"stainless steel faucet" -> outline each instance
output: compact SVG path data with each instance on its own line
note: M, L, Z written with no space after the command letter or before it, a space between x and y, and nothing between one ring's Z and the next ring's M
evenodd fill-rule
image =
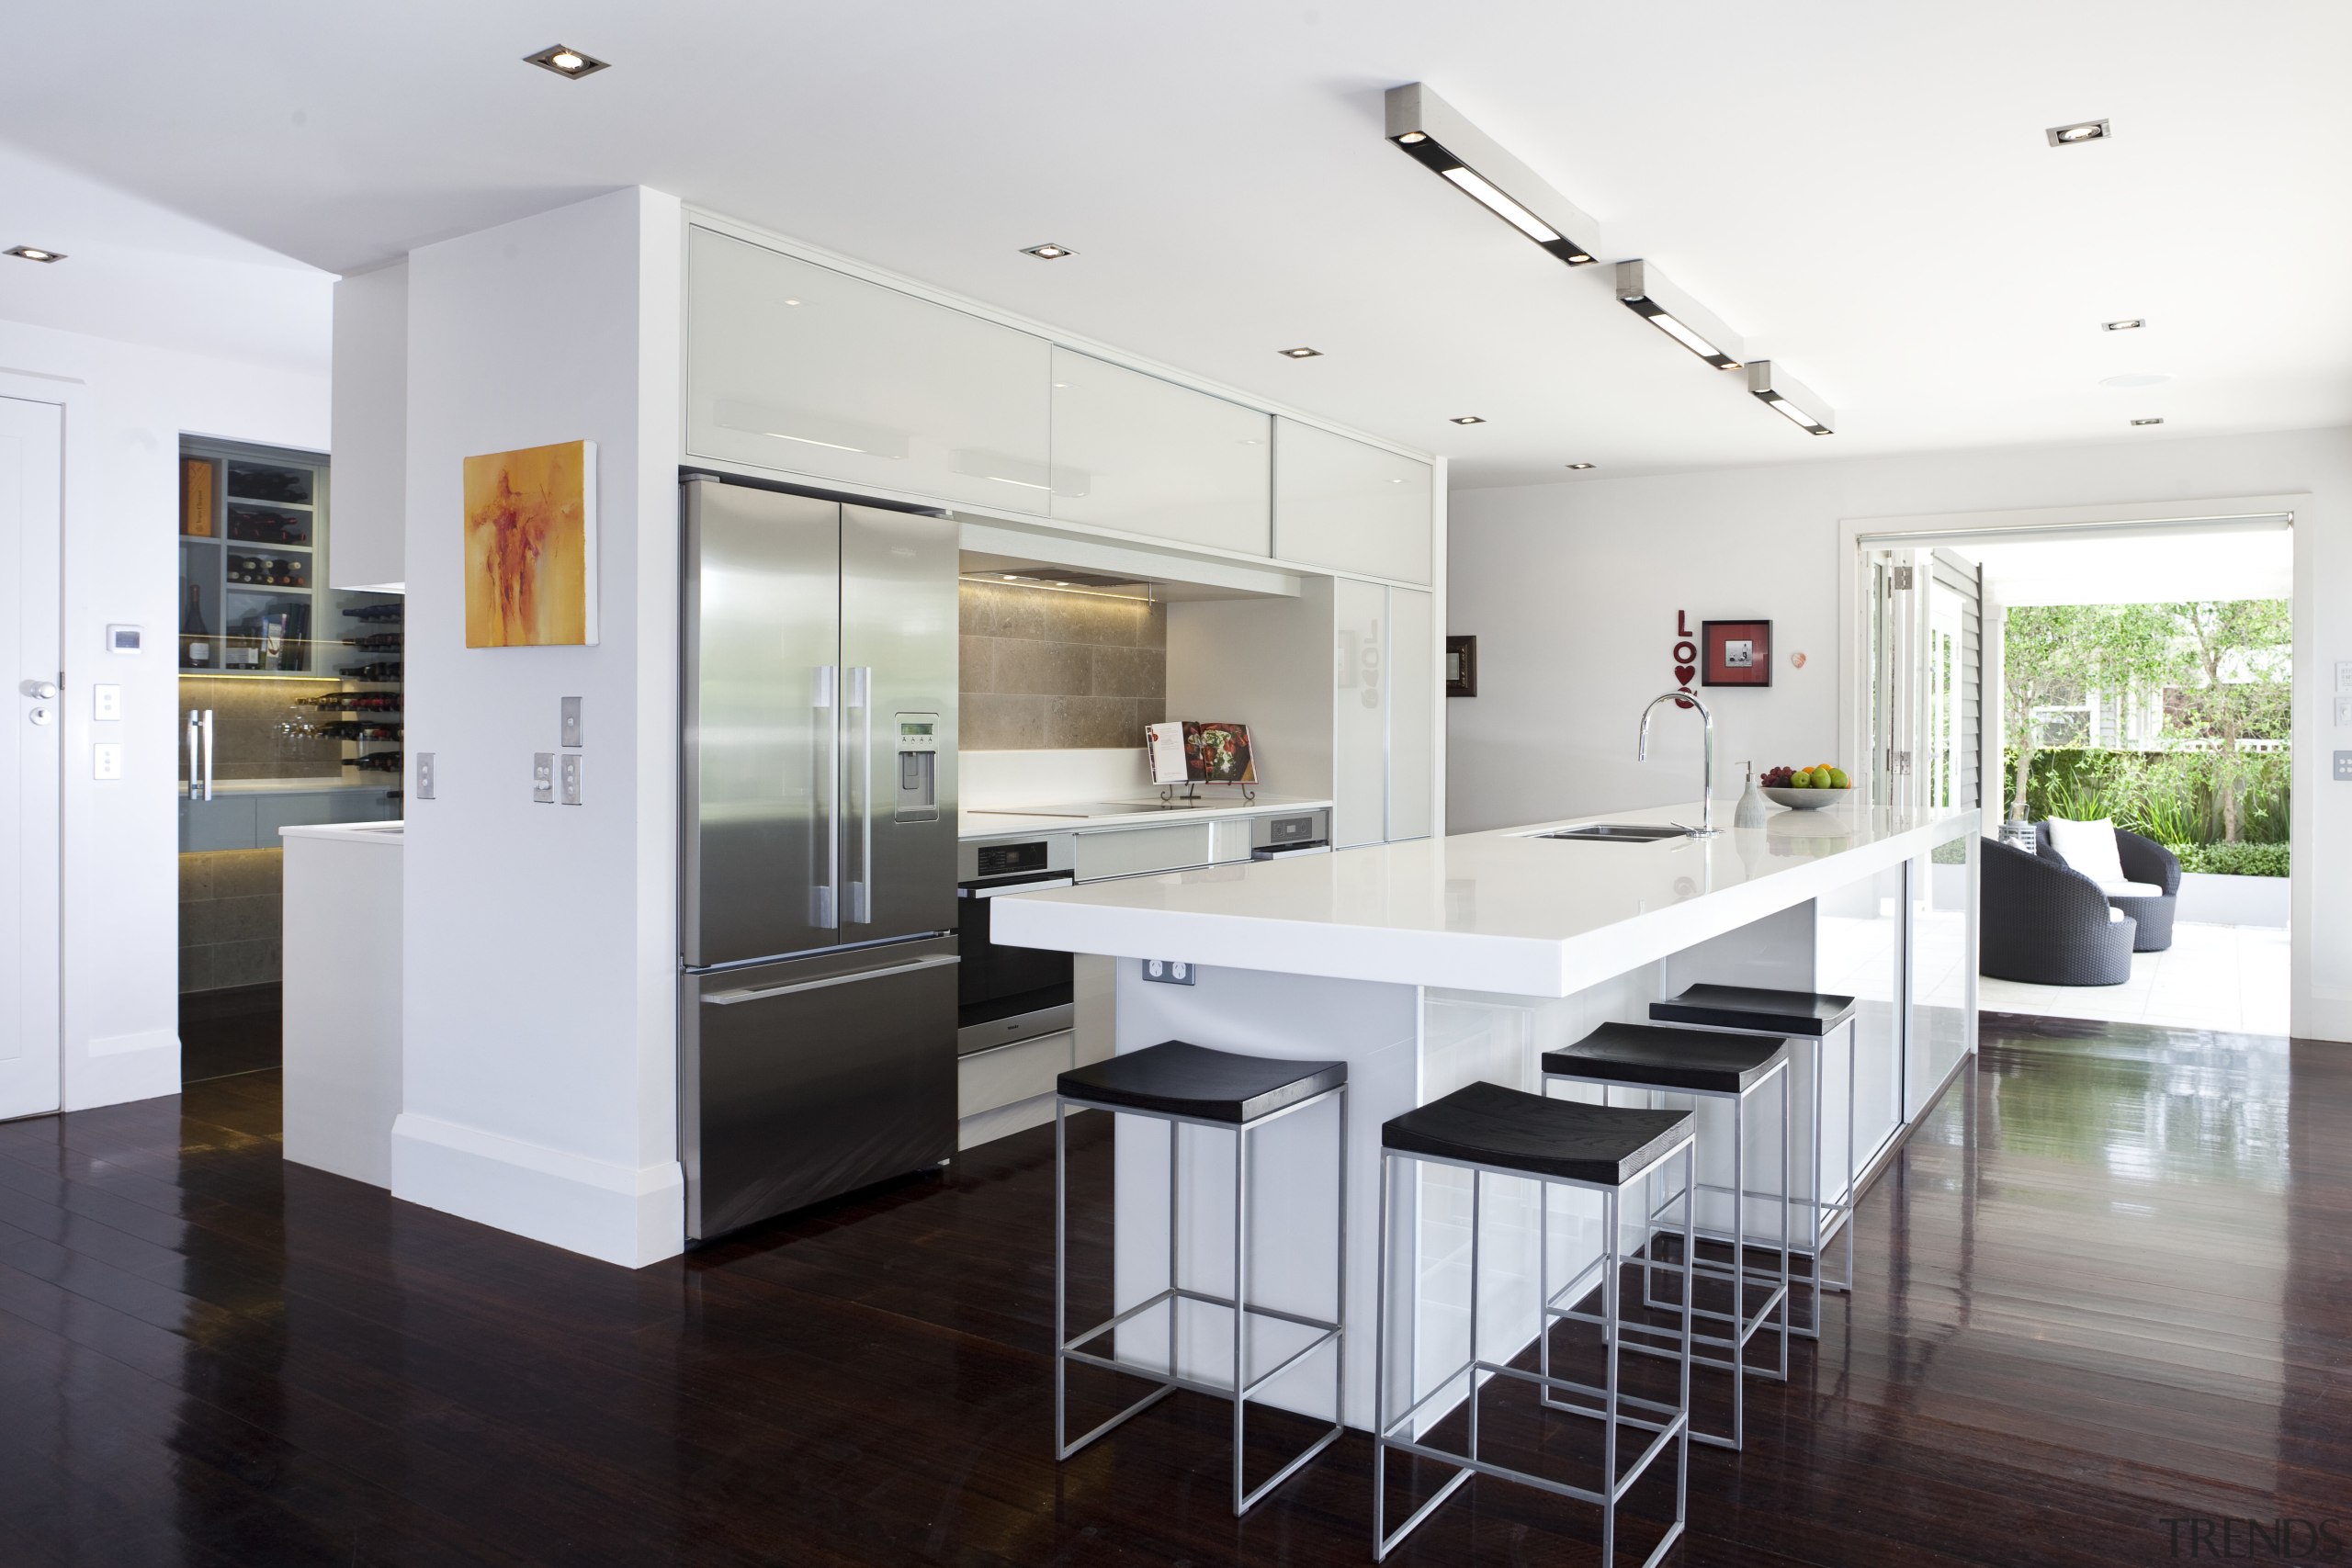
M1693 837L1716 836L1720 831L1712 825L1712 793L1713 764L1713 733L1712 713L1700 698L1687 691L1674 689L1655 698L1645 709L1641 719L1637 747L1637 761L1645 761L1651 718L1658 705L1671 701L1687 704L1697 710L1702 716L1703 736L1702 766L1702 824L1694 829L1676 823Z

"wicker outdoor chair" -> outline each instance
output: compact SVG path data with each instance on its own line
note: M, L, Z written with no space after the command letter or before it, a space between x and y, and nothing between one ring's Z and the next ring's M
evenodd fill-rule
M2161 895L2141 896L2109 895L2110 903L2138 923L2134 952L2166 951L2174 942L2174 925L2182 874L2178 860L2164 844L2119 827L2114 830L2119 859L2129 880L2162 887ZM2043 858L2065 863L2054 850L2047 822L2035 824L2038 852Z
M2053 858L2046 858L1987 838L1981 869L1980 973L2024 983L2068 986L2113 986L2129 981L2138 925L2132 918L2110 919L2110 901L2096 881Z

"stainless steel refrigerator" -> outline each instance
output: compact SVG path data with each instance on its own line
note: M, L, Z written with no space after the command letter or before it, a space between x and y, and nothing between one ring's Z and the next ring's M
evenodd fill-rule
M954 521L691 477L684 480L682 1134L689 1236L701 1239L951 1157L956 1147L957 537Z

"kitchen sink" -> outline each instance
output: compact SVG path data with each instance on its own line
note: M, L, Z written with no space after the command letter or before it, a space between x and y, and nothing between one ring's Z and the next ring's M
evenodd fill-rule
M1630 842L1648 842L1690 837L1688 830L1679 827L1641 824L1615 824L1604 823L1585 825L1536 835L1541 838L1583 841Z

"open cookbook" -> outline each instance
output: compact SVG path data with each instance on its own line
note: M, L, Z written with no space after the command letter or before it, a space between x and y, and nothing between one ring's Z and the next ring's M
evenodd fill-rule
M1160 784L1193 783L1252 784L1259 782L1248 727L1235 722L1186 720L1153 724L1146 727L1152 784Z

